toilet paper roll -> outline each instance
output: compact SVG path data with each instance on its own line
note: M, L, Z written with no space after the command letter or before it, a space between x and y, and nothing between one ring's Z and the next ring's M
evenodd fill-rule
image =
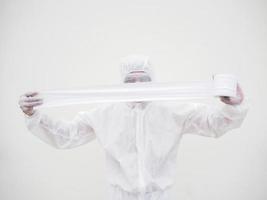
M214 92L214 96L232 96L230 97L236 96L237 81L237 77L235 75L229 74L217 74L213 76Z

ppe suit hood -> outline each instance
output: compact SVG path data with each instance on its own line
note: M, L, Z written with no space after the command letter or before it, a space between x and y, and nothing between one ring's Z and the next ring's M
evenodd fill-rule
M132 72L140 71L144 71L145 72L149 75L151 79L153 79L152 70L152 66L148 56L135 54L133 54L121 58L120 64L121 70L121 76L123 81L127 75L128 74Z

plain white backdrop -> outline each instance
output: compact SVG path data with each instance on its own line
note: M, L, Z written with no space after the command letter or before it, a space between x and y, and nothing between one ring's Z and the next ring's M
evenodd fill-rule
M129 54L143 54L149 56L154 66L155 75L158 81L199 80L207 80L215 73L234 73L238 78L246 96L250 99L251 105L249 112L241 128L233 130L218 139L190 135L183 138L179 151L175 191L177 199L188 200L265 200L267 196L267 125L267 97L266 93L267 85L267 2L263 0L206 0L202 1L146 0L127 1L119 0L92 1L88 0L65 1L45 0L0 0L0 135L0 200L86 200L91 199L104 200L105 193L105 167L104 152L98 143L94 141L78 148L66 150L59 150L49 146L31 134L26 128L23 115L18 105L19 96L28 91L38 91L44 89L83 88L91 85L120 83L119 59ZM90 109L91 105L73 106L49 109L46 112L56 119L72 119L77 111ZM213 99L215 104L219 99Z

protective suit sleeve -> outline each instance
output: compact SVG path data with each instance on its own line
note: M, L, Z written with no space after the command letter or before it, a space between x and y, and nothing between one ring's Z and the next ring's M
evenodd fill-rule
M234 129L239 128L246 116L249 109L249 104L245 98L242 103L238 105L231 105L223 103L221 106L214 106L202 103L193 103L192 109L188 112L186 117L182 126L182 134L188 134L186 133L196 134L204 136L217 138L223 135L228 131Z
M25 114L25 119L26 125L32 134L36 136L46 143L56 148L61 149L67 149L72 148L88 143L96 138L95 132L87 117L88 112L82 111L78 112L74 119L70 121L62 120L56 120L51 118L46 114L37 109L33 115L29 116Z

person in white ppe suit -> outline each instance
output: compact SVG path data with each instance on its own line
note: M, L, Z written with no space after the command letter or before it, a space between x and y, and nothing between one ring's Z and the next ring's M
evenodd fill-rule
M181 103L173 107L166 106L158 102L125 102L105 104L95 107L91 110L81 111L70 121L53 119L39 110L34 110L34 106L42 104L42 100L36 97L37 92L29 92L21 96L19 103L21 108L25 115L25 121L28 129L37 137L56 148L61 149L68 149L77 147L91 142L96 139L105 151L107 172L108 190L107 196L109 200L173 200L173 195L172 190L175 180L177 152L180 141L183 135L188 134L195 134L208 137L219 138L227 132L233 129L240 127L248 111L248 107L241 88L238 83L237 90L237 97L219 97L222 103L221 106L214 106L201 103ZM121 63L124 83L129 84L135 82L153 81L153 77L151 67L151 63L148 57L139 55L125 56Z

